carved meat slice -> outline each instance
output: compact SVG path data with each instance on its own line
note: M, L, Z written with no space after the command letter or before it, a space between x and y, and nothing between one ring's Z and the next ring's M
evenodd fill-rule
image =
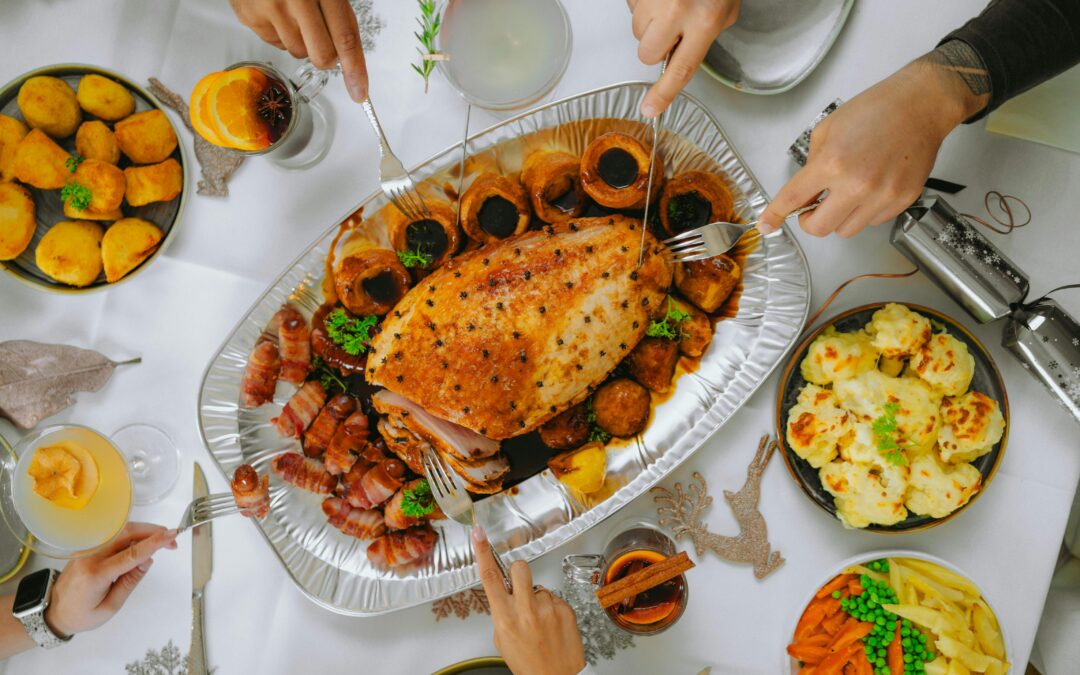
M530 431L570 406L585 399L645 335L651 316L664 310L663 301L673 273L658 242L648 233L643 266L637 268L641 222L617 216L576 220L559 227L529 232L452 259L409 291L386 320L371 345L366 372L368 381L400 394L434 415L493 439L504 439Z

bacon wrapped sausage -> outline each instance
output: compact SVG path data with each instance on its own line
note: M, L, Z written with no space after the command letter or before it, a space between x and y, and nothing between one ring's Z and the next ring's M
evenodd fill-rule
M426 521L440 519L445 515L438 509L425 478L418 478L404 484L387 503L384 509L384 521L389 530L403 530ZM423 510L432 509L423 515L415 515L415 511L419 508ZM409 514L402 506L409 502Z
M282 436L298 438L312 422L323 406L326 399L326 393L322 385L317 381L308 381L289 400L278 417L272 418L271 422Z
M315 459L305 457L299 453L289 452L275 458L272 463L272 469L281 479L299 488L320 494L328 494L332 492L337 484L337 479L326 471L322 463Z
M350 414L338 427L323 457L327 471L334 475L340 475L348 473L357 460L357 454L364 448L370 436L369 420L367 415L361 411Z
M270 512L269 476L260 476L250 464L242 464L236 470L230 486L236 503L242 515L262 519Z
M328 402L305 433L303 439L303 449L306 455L313 457L319 457L324 453L342 422L345 418L355 411L357 404L355 399L347 394L338 394Z
M367 548L367 556L370 562L377 568L384 570L393 569L416 563L431 555L438 537L434 529L427 524L402 531L388 533L377 539Z
M257 344L250 357L242 383L241 394L242 405L246 407L258 407L272 400L274 396L280 365L279 351L277 345L272 342L264 341Z
M374 539L384 534L386 530L382 514L376 510L354 508L346 501L337 497L332 497L323 501L322 509L330 524L344 533L362 540Z
M386 501L401 487L406 471L406 465L397 458L390 458L380 462L367 471L360 480L361 487L370 507L378 506Z
M282 360L280 378L285 381L298 385L302 384L311 369L310 338L310 332L306 320L298 310L287 304L279 313L281 317L281 323L279 329L279 346Z

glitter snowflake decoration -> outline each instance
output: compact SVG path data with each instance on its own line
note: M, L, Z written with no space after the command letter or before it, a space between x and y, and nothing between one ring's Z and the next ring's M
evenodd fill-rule
M976 234L974 230L969 227L963 231L963 236L966 240L971 241L976 239Z
M1050 370L1057 370L1059 366L1059 363L1055 360L1050 360L1047 365Z
M149 649L142 660L124 665L128 675L185 675L188 671L187 657L183 655L171 640L160 650Z
M956 248L962 254L966 256L973 256L977 253L977 249L973 244L969 243L963 243Z
M586 661L591 665L595 665L601 658L608 660L612 659L617 651L633 647L634 643L631 635L615 627L605 613L600 607L595 595L595 586L565 579L562 588L557 594L569 603L575 611L579 630L582 639Z

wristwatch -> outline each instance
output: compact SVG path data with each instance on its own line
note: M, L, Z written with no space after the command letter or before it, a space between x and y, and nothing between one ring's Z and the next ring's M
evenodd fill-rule
M42 569L23 578L18 586L12 611L14 616L22 623L28 634L39 647L52 648L71 640L71 636L62 637L54 632L48 625L44 618L45 612L50 603L53 585L60 572L52 569Z

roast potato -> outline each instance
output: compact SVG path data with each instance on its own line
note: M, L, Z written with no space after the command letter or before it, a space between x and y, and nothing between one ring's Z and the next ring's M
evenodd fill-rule
M81 123L76 135L76 149L79 155L87 159L93 159L115 165L119 164L120 150L116 138L111 129L101 121L94 120Z
M77 102L74 92L66 82L58 78L46 76L37 76L29 79L21 86L17 96L17 103L24 119L30 127L40 129L51 137L59 139L68 137L75 132L82 119L82 113Z
M740 268L735 261L723 254L705 260L676 264L674 272L675 285L687 299L706 313L714 313L732 293L740 279Z
M676 341L663 338L655 338L647 337L642 340L627 357L626 361L631 377L643 386L659 393L666 393L670 388L679 356L679 347Z
M87 159L79 164L72 177L74 182L89 189L91 193L91 201L85 211L98 217L117 212L125 196L125 173L115 166L98 160ZM68 210L75 211L69 198L65 203L65 216L75 218Z
M687 319L679 322L680 336L678 342L680 352L692 358L700 357L708 347L713 337L713 323L710 317L689 303L675 298L671 298L678 309L690 315Z
M37 266L48 276L59 282L78 287L86 286L94 282L102 271L101 243L104 232L99 224L87 221L61 221L49 229L37 246L35 254Z
M65 164L71 156L41 130L34 128L19 143L16 148L13 167L15 178L28 185L43 189L60 189L71 179L71 173Z
M104 120L115 122L131 115L135 107L135 99L126 87L105 77L94 74L88 74L82 77L78 85L76 96L77 101L83 110Z
M588 440L590 429L587 406L583 403L574 406L564 411L541 426L538 431L541 439L547 446L556 449L565 450L579 447Z
M22 121L6 115L0 114L0 182L4 182L14 180L14 161L16 149L19 143L28 133L29 129Z
M593 406L596 417L596 425L616 437L631 437L641 432L645 427L649 416L651 399L648 390L641 385L627 378L617 378L606 383L594 395Z
M151 222L138 218L126 218L116 221L105 233L100 247L107 281L111 283L119 280L139 265L155 251L163 238L163 232Z
M580 448L561 453L548 460L548 467L561 482L572 490L586 495L597 491L603 486L606 474L606 450L604 444L597 442L585 444Z
M136 164L154 164L164 161L177 147L177 138L169 121L163 112L157 109L134 114L117 123L114 132L121 151Z
M0 183L0 260L10 260L18 257L29 244L36 228L36 207L30 192L22 186L11 182Z
M77 208L72 204L72 200L67 200L64 204L63 212L65 217L74 220L114 221L121 219L125 216L120 208L111 211L101 212L95 212L88 209L81 209Z
M168 201L179 195L182 189L183 176L181 167L175 159L169 158L163 162L148 166L130 167L123 169L126 180L126 200L132 206L139 206L154 202Z

